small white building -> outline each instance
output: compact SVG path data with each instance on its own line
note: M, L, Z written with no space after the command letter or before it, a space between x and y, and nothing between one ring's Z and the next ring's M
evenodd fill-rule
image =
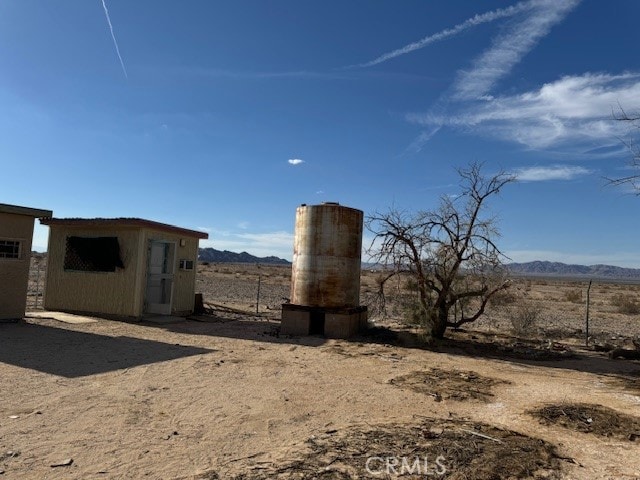
M47 280L44 301L44 309L105 316L137 318L153 314L186 316L194 311L196 270L199 240L208 238L208 234L153 221L137 218L49 218L40 222L50 227L48 257Z

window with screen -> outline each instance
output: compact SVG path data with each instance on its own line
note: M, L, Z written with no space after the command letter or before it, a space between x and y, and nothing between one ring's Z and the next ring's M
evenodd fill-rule
M180 259L179 262L179 268L182 270L193 270L194 266L194 262L191 260L184 259Z
M21 242L17 240L0 240L0 259L19 259L20 257Z
M117 237L87 237L69 236L66 240L66 248L64 262L64 270L95 272L115 272L117 268L125 268L120 256L120 251L119 242Z

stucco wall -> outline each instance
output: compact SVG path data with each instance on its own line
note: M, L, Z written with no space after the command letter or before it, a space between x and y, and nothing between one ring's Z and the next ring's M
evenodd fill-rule
M137 282L138 266L140 262L140 230L135 228L91 228L61 225L51 225L49 238L47 280L44 302L45 309L84 312L122 316L139 317L142 313L135 286ZM67 236L99 237L104 236L117 236L120 244L120 254L125 268L116 268L115 272L64 271L64 262Z
M182 235L149 229L146 229L143 236L145 244L151 240L173 242L176 244L176 249L174 269L174 285L172 307L172 313L179 314L188 314L193 312L195 291L195 282L197 265L198 239ZM179 270L179 264L180 259L186 259L194 262L194 266L193 270ZM143 269L144 274L141 279L146 283L146 262ZM185 246L180 246L180 239L184 240ZM144 292L144 283L141 291Z
M8 259L0 258L0 320L23 318L25 312L33 230L34 218L30 216L0 213L0 240L19 240L21 244L21 253L19 259Z
M148 262L147 258L149 242L153 240L176 243L172 303L172 314L192 314L194 304L196 267L198 246L198 239L164 231L137 227L107 228L58 225L51 225L49 240L49 259L44 305L47 310L60 310L133 317L141 317L144 313ZM64 271L64 261L67 236L84 236L88 237L117 236L119 240L121 257L125 268L112 272ZM179 270L179 259L186 259L194 261L194 270ZM184 246L180 245L180 240L184 240Z

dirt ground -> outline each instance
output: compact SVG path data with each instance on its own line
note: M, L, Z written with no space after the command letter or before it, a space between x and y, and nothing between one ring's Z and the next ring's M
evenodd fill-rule
M640 437L634 437L640 417L640 361L608 358L607 353L584 348L584 305L577 302L575 291L584 291L584 283L545 280L521 281L522 296L490 311L486 319L466 331L452 332L445 341L426 347L415 330L401 322L401 303L369 333L351 340L327 340L318 336L289 338L278 334L279 305L288 295L289 268L283 267L204 265L199 268L197 285L214 314L167 325L99 320L94 323L71 324L45 318L29 318L18 324L0 324L0 478L37 479L149 478L153 479L436 478L459 479L640 479ZM594 284L593 288L591 332L604 340L625 346L640 332L640 316L618 312L619 294L638 296L638 285ZM523 301L540 308L534 329L514 337L509 317ZM373 298L376 273L364 274L362 299ZM613 425L609 435L589 426L595 422ZM258 277L262 294L256 308Z

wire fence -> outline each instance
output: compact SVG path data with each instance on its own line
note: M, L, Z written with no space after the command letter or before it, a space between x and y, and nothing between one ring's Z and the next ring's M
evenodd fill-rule
M45 255L37 253L32 253L30 261L30 265L28 285L27 296L27 311L42 310L43 308L43 304L46 276L47 260Z

